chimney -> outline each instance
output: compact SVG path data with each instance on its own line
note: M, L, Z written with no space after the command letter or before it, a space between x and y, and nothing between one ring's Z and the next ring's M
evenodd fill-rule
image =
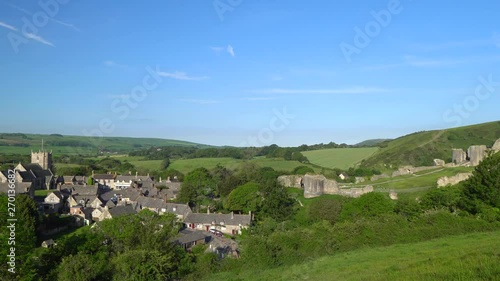
M130 171L127 173L130 175L133 173Z
M207 214L210 214L210 210L208 206L207 210Z
M231 219L234 219L234 212L232 210L231 215Z
M151 174L147 173L147 177L150 177L150 175Z
M164 198L165 203L168 203L168 198L166 194L165 193Z
M138 172L136 170L136 174L135 176L137 179L138 175Z
M170 177L169 175L167 178L167 182L171 182Z
M92 177L93 177L95 173L93 169L92 172Z
M160 177L159 180L160 184L162 181L162 177Z

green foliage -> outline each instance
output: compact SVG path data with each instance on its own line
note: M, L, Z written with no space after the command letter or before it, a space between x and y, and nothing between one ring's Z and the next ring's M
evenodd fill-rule
M315 222L323 220L327 221L333 225L339 220L340 214L342 210L343 206L347 201L346 197L335 196L337 197L321 197L317 200L313 201L309 207L309 212L308 214L310 219Z
M416 200L409 198L404 197L398 199L395 205L394 210L396 213L408 219L408 220L412 220L416 218L421 215L422 211L422 207L421 206Z
M296 202L293 198L291 198L286 189L277 183L276 179L274 182L268 182L262 185L260 189L260 192L263 197L264 198L262 202L261 213L257 215L264 217L269 217L279 222L286 220L292 217L295 213L294 206Z
M444 188L438 188L432 189L425 194L421 199L421 206L425 209L433 209L446 208L451 211L455 211L459 208L457 206L460 199L461 193L460 189L456 187L446 187Z
M213 196L216 189L216 184L211 175L209 171L205 168L199 168L191 172L186 175L184 181L181 186L178 197L179 202L188 203L192 205L197 205L203 200L202 196Z
M170 165L170 160L168 158L164 158L166 159L162 160L160 167L160 170L166 170Z
M299 175L304 175L308 173L314 173L314 170L311 168L307 166L297 166L292 172L292 174Z
M232 211L239 211L244 213L248 213L250 211L254 212L258 210L259 207L262 200L260 194L259 190L260 188L259 184L250 182L243 185L239 186L232 191L229 195L227 201L227 206L226 208Z
M495 208L500 208L500 153L495 153L497 154L491 155L482 161L475 169L472 176L468 180L463 183L463 189L464 197L462 205L466 210L472 213L479 213L479 209L483 205L489 206Z
M63 258L58 268L57 281L101 281L110 280L110 276L112 276L109 266L109 261L106 253L100 252L92 254L88 254L84 252L79 252L75 255L70 255Z
M88 177L87 181L87 185L94 185L95 182L93 177Z
M366 218L373 217L393 212L394 208L394 204L390 198L385 194L377 192L370 192L359 197L346 203L343 208L340 216L342 221L351 220L355 220L361 218Z
M113 276L113 280L119 281L124 280L149 281L150 280L174 280L177 276L177 265L173 253L165 252L162 248L149 250L139 249L127 251L113 259L114 269Z

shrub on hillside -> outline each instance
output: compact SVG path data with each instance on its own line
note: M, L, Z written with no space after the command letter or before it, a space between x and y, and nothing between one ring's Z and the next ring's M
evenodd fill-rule
M341 212L340 217L341 221L351 220L355 220L361 218L374 217L383 214L392 213L394 210L394 205L393 201L389 198L387 194L376 192L370 192L350 201L346 203Z

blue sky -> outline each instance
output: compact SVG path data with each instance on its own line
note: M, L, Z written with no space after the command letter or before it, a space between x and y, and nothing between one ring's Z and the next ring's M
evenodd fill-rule
M354 143L371 138L392 138L417 131L452 127L498 120L500 99L500 1L323 1L245 0L185 1L177 0L155 1L56 1L0 0L0 92L2 96L1 132L12 132L171 138L216 145L293 145L334 142ZM39 3L51 3L48 8Z

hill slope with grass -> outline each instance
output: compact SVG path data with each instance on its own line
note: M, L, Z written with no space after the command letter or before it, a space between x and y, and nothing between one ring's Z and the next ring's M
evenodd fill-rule
M96 154L100 152L111 152L126 153L132 151L153 147L166 146L182 146L209 147L205 145L189 142L169 139L147 138L115 137L99 137L71 136L56 134L46 135L40 134L4 133L0 133L0 154L29 154L31 150L40 150L43 138L45 150L51 150L57 154Z
M496 140L500 138L500 121L497 121L475 125L442 130L428 131L418 132L379 144L381 149L368 158L363 161L362 166L369 167L382 167L386 164L396 166L406 165L421 166L429 166L433 165L433 159L442 159L447 162L451 162L451 153L452 148L461 148L465 150L472 145L484 145L491 147Z
M297 265L284 268L284 267L257 272L253 271L243 271L235 276L233 272L226 274L217 274L206 280L416 280L420 281L429 280L496 280L500 274L500 235L500 231L484 233L474 233L448 237L417 243L392 245L392 246L358 250L320 258Z

